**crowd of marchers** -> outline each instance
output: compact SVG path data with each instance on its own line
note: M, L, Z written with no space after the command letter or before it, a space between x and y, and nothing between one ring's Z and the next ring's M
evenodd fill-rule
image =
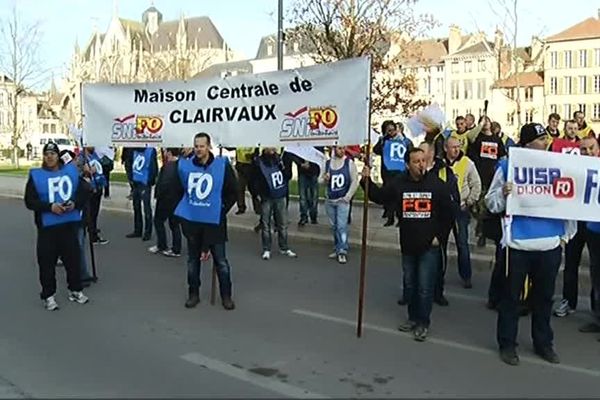
M457 251L457 270L465 289L472 289L472 272L469 239L471 219L476 219L475 234L478 246L485 246L488 239L495 244L494 268L489 286L487 308L498 310L497 339L502 361L512 365L518 364L517 333L519 316L531 314L533 343L536 353L549 362L559 363L554 347L551 319L556 278L564 254L565 263L563 297L553 311L558 318L570 315L577 309L579 264L584 246L589 246L592 288L591 301L593 314L600 319L600 223L506 216L506 199L513 187L506 177L510 146L599 157L599 145L595 134L586 123L583 113L577 112L572 120L563 121L558 114L550 114L547 127L532 122L522 126L515 141L503 133L500 124L483 115L476 124L472 114L455 118L455 129L427 128L419 144L404 133L403 124L388 120L381 125L381 136L371 150L381 157L381 186L373 182L365 146L336 146L318 149L328 158L324 165L278 148L235 148L235 164L215 150L209 133L199 133L190 139L190 148L123 148L120 160L125 167L133 209L133 230L125 237L150 242L154 232L157 241L147 251L168 257L181 257L183 238L187 245L187 308L196 308L200 299L200 266L210 260L217 273L222 304L226 310L234 310L230 264L227 257L227 214L237 204L236 215L247 212L246 193L248 190L257 221L254 230L261 235L261 258L266 261L278 254L283 257L297 257L288 240L290 183L296 166L300 209L299 227L319 223L319 186L324 186L325 213L333 235L333 250L329 257L344 265L348 259L352 200L360 186L368 190L370 201L383 205L385 225L399 228L403 288L398 303L407 307L407 319L398 329L412 333L416 341L425 341L429 334L433 302L448 307L443 284L449 264L447 253L451 233L454 237ZM108 244L97 225L102 198L109 196L110 176L116 154L110 149L84 148L76 154L49 143L44 146L42 167L31 169L25 191L25 205L34 212L37 229L37 258L43 303L47 310L57 310L55 268L61 262L66 270L70 300L84 305L89 300L82 290L94 280L85 257L85 236L94 244ZM593 322L579 329L583 332L600 332L600 324ZM277 235L277 252L273 252L273 235ZM356 165L359 159L364 166L360 174ZM171 239L167 241L167 221Z

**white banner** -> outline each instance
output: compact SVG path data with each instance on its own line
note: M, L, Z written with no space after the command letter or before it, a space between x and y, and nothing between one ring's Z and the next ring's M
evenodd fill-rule
M513 189L507 200L507 214L584 221L600 221L600 158L594 157L525 149L513 147L510 151L508 167L507 181L513 182Z
M301 143L309 145L348 145L365 143L368 131L370 61L367 57L302 68L254 75L152 83L120 84L83 84L84 139L87 144L97 146L119 145L133 146L191 147L195 133L205 132L210 134L215 145L230 147L285 146L291 143Z
M318 165L320 169L320 175L324 174L327 159L324 153L318 150L311 146L295 145L291 146L287 146L284 150L288 152L294 154L303 159Z

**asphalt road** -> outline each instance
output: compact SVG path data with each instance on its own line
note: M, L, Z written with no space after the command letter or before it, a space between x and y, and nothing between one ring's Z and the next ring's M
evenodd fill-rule
M250 233L231 233L228 251L233 270L236 311L226 312L220 305L210 306L208 285L203 285L201 304L194 310L185 309L185 259L167 259L145 251L150 244L123 237L130 229L131 215L122 213L103 213L100 226L111 244L96 248L100 281L85 291L92 299L86 306L68 302L62 268L58 274L60 311L45 312L38 297L37 269L34 259L35 230L31 215L18 200L0 200L0 213L3 217L0 268L0 397L424 397L474 396L517 397L591 397L600 394L600 344L597 336L577 332L577 327L588 319L585 301L580 312L566 318L553 320L556 336L556 347L563 363L552 366L534 356L529 335L529 318L522 319L520 338L521 366L509 368L498 359L495 344L495 313L483 307L489 274L479 272L474 278L474 290L461 289L455 268L448 273L449 308L434 307L430 339L422 344L395 329L404 317L405 309L396 305L401 279L399 256L369 253L366 299L366 322L363 338L356 339L355 330L358 252L351 253L349 265L341 266L327 259L330 247L291 240L291 247L300 254L298 259L284 259L277 255L267 262L260 259L259 237ZM202 276L209 282L208 267Z

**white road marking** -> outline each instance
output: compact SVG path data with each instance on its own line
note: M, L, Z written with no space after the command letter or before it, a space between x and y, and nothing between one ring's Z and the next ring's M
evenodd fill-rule
M292 398L329 398L326 396L312 392L277 380L272 378L262 376L244 369L239 368L219 360L207 357L197 352L193 352L181 356L182 359L194 364L205 367L208 369L268 390L277 394Z
M541 359L525 356L520 356L521 360L528 363L590 376L596 377L600 377L600 370L582 367L573 366L565 364L551 364ZM461 350L498 357L498 352L490 349L465 344L448 340L432 337L428 337L427 342L456 349ZM354 327L356 327L356 321L349 320L333 316L300 309L294 309L293 313L304 316ZM409 333L405 333L394 329L379 326L366 323L363 323L363 328L382 333L413 339L413 335Z

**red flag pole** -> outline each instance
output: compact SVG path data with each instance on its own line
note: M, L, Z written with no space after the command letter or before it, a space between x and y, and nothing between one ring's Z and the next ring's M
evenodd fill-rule
M362 335L363 313L364 307L366 272L367 248L368 206L369 201L368 197L368 184L364 187L363 210L361 250L359 282L358 305L357 327L356 334L359 339ZM372 74L371 58L369 56L369 83L368 81L369 92L367 97L368 105L367 143L365 164L370 168L371 160L370 161L371 153L371 96Z

